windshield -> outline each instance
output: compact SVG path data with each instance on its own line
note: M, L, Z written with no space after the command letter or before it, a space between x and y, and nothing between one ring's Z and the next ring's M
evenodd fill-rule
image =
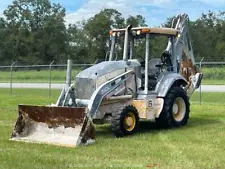
M134 32L131 32L129 36L128 58L129 59L137 59L141 61L144 57L145 59L146 47L146 34L138 34ZM150 43L149 42L150 48L150 58L160 58L162 54L162 52L166 49L168 38L167 36L158 36L150 34L150 39L149 37ZM117 32L112 35L114 36L111 36L111 52L113 52L112 55L112 60L122 60L123 58L124 43L125 31L121 31L123 32Z

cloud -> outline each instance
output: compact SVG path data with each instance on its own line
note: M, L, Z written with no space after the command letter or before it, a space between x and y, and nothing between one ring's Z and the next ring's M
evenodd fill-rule
M72 23L72 24L83 19L87 19L93 16L101 10L105 8L112 8L117 10L122 13L124 17L128 17L130 15L134 15L141 14L146 17L149 17L151 11L146 8L153 7L163 7L163 5L168 5L171 0L143 0L141 1L133 0L90 0L88 2L79 9L73 13L67 14L66 19L66 23Z
M207 4L211 5L216 6L224 5L225 4L225 0L200 0L201 2Z
M3 12L8 6L8 5L12 4L13 0L2 0L0 3L0 17L3 17Z
M127 17L130 15L136 15L140 14L146 18L146 21L149 26L157 26L165 22L167 18L176 15L180 13L185 13L189 14L191 20L194 20L201 16L201 13L205 13L209 11L209 10L214 11L218 11L220 10L225 11L225 0L165 0L73 0L75 1L69 0L50 0L53 4L53 2L62 4L67 10L67 14L65 18L66 24L70 23L74 24L84 19L88 19L96 14L105 8L112 8L117 10L122 13L123 17ZM7 7L8 5L12 4L12 0L1 0L0 5L0 15L1 17L3 12Z
M97 13L102 9L107 8L113 8L117 10L122 13L124 17L128 17L130 15L135 15L140 14L146 18L146 21L149 26L157 26L165 22L167 18L176 15L180 13L187 13L190 17L191 20L195 20L200 17L202 13L207 13L209 10L214 11L218 11L220 10L225 11L225 0L185 0L127 0L82 0L86 3L77 10L73 12L68 13L66 17L66 23L75 23L83 19L87 19L93 16Z
M12 4L13 0L2 0L0 3L0 9L6 9L8 5Z

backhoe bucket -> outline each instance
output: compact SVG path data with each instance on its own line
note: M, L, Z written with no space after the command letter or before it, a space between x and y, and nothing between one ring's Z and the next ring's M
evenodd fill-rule
M11 140L18 141L38 143L44 143L58 145L63 146L74 147L82 144L86 144L94 142L95 138L95 128L92 122L86 116L86 108L71 108L67 107L37 106L19 105L19 116L16 123L14 130L12 134Z

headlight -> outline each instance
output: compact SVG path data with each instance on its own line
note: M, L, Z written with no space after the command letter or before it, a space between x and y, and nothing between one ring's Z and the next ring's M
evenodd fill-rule
M141 30L138 30L137 33L137 35L140 35L141 34Z

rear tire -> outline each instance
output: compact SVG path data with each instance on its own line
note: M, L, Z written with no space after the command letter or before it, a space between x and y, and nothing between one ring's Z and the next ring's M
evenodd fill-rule
M159 118L156 118L156 122L158 126L165 128L176 127L183 126L187 124L189 117L190 110L190 106L189 99L185 91L180 87L173 87L168 93L164 100L164 106Z
M137 112L136 108L130 105L128 106L127 106L121 111L123 112L114 113L112 116L112 130L115 136L118 137L122 137L126 135L129 135L134 134L137 128L139 120L138 112Z

